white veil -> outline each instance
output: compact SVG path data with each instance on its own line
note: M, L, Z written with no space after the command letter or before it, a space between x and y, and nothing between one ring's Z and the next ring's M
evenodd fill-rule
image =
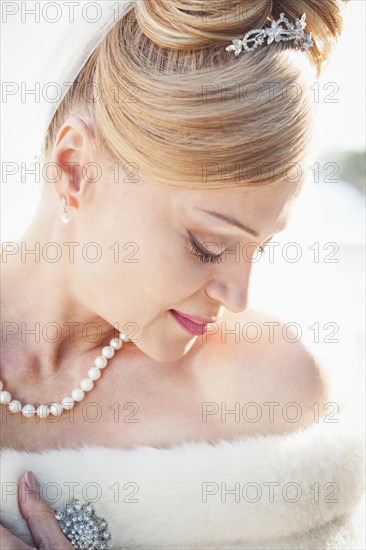
M53 6L59 4L61 13L49 12L42 14L43 25L34 18L27 18L27 32L31 29L32 39L31 43L24 29L24 47L19 48L19 31L15 31L21 12L9 14L4 26L6 41L15 57L12 72L8 72L7 76L3 123L7 133L3 149L3 162L15 163L19 166L21 162L34 163L34 156L39 156L45 133L57 107L90 55L113 25L134 6L134 2L126 0L84 3L84 7L75 2L75 10L67 10L63 2L51 2ZM273 250L274 260L262 258L254 268L251 291L251 307L272 311L286 321L297 323L302 331L302 339L311 347L315 345L317 354L325 357L334 374L336 368L351 370L357 362L353 336L348 329L349 324L347 308L341 296L337 261L336 245L326 245L334 241L327 232L318 197L313 184L309 181L296 205L290 226L276 241L280 244ZM29 91L40 89L35 101L33 94L16 93L23 83ZM343 386L344 378L338 370L331 378ZM19 170L12 175L7 173L7 182L19 178ZM292 260L300 248L302 255L298 261ZM18 9L22 9L26 3L19 3ZM50 20L49 24L44 24L47 16ZM51 102L52 93L57 99ZM88 12L81 9L88 5ZM289 242L298 244L289 247Z
M5 82L5 94L3 99L12 108L5 111L5 126L7 130L7 143L5 147L5 161L32 163L40 155L42 143L51 120L64 96L92 53L115 23L135 6L131 0L104 1L76 3L52 2L52 9L38 2L32 11L21 3L17 9L4 9L6 40L15 62ZM27 23L23 27L26 47L19 48L19 41L23 39L19 34L20 23ZM55 9L59 4L59 10Z

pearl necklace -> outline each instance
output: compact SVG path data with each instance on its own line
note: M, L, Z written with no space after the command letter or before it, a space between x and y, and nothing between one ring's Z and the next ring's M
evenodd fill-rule
M37 408L32 404L26 404L22 407L21 401L16 400L12 400L11 395L8 391L4 390L2 381L0 381L0 404L8 406L9 412L14 413L21 412L26 417L30 417L36 415L41 418L47 418L50 414L56 417L61 415L64 410L69 410L73 408L76 402L81 402L85 397L85 393L93 389L95 381L101 377L101 370L105 368L108 363L108 359L110 359L115 355L115 351L120 350L125 342L130 340L125 334L121 332L118 338L111 339L109 345L102 348L101 355L97 356L94 362L95 366L90 368L88 372L88 377L81 380L80 387L76 388L71 391L71 396L66 396L59 402L54 402L49 406L45 404L40 404Z

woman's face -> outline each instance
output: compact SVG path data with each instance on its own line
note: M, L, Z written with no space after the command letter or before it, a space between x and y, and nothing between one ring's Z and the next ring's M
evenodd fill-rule
M85 307L131 337L138 348L157 361L169 361L178 359L190 349L199 336L190 333L172 316L171 309L187 315L209 318L223 317L225 309L237 313L247 309L250 278L254 260L258 259L258 248L274 237L286 225L290 208L302 184L284 181L274 187L253 190L241 189L201 190L170 188L139 174L137 183L129 183L127 178L115 184L113 172L106 173L104 168L105 175L96 183L82 181L77 192L73 192L73 203L77 209L70 209L71 221L67 227L68 235L85 253L76 253L72 267L73 281L78 299ZM200 248L216 256L223 252L221 259L204 255ZM95 257L97 248L100 255L97 261L91 261ZM235 219L237 223L225 221L224 217ZM208 213L216 212L221 218Z

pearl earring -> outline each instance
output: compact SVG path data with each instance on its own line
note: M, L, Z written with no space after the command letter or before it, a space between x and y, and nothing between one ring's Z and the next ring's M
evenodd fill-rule
M62 199L63 212L61 215L61 221L65 224L69 223L70 221L70 217L67 211L67 200L66 196L63 196Z

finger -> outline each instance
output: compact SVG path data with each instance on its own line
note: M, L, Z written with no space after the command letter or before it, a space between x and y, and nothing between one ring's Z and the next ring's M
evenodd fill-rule
M4 527L0 525L0 546L1 550L37 550L34 548L32 548L26 544L20 539L14 536Z
M36 480L32 481L32 473L27 472L21 479L19 484L18 497L19 508L24 518L27 521L29 529L38 550L74 550L74 546L69 541L62 532L52 508L41 496L39 492L39 485Z

